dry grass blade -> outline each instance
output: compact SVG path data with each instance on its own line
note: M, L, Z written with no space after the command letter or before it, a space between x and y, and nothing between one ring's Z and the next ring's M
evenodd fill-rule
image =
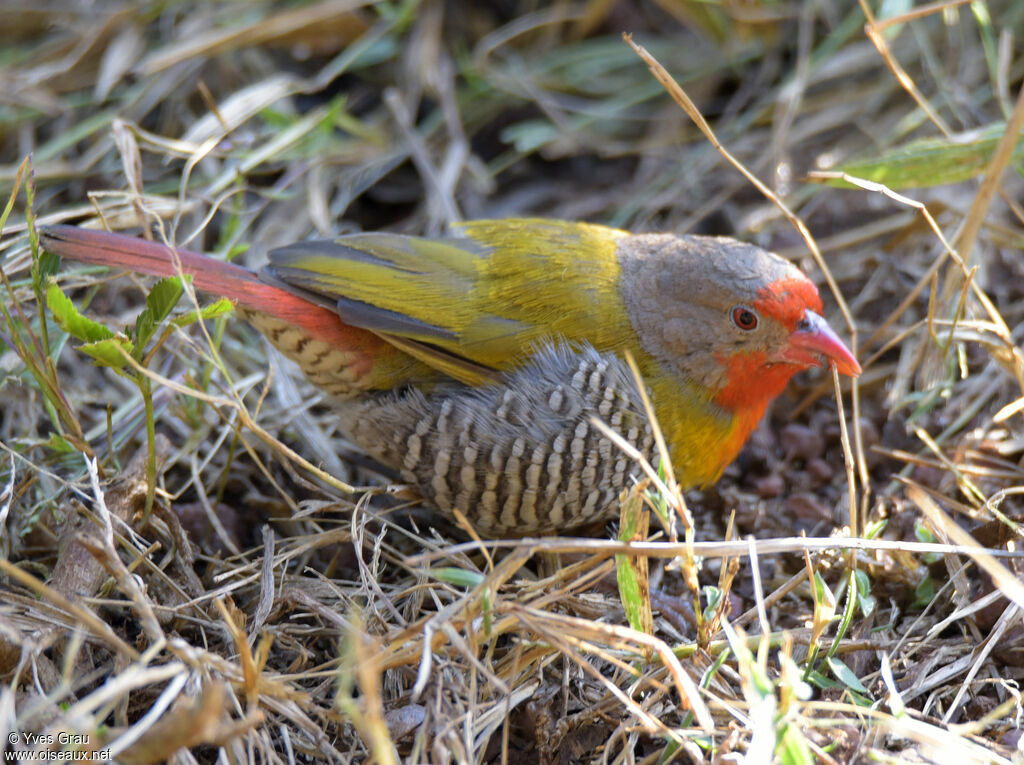
M941 532L957 542L961 549L969 550L968 554L993 578L1002 593L1024 609L1024 587L1016 576L981 547L975 540L952 521L931 498L916 485L910 484L907 489L908 497L918 505L930 520Z

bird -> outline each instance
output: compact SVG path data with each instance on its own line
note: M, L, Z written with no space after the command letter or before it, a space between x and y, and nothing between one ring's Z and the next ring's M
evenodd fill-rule
M654 432L626 354L636 360L679 485L684 489L712 485L734 459L775 398L799 370L832 364L845 376L862 372L856 358L824 319L822 301L814 283L792 263L762 248L727 237L629 232L592 223L522 218L461 222L442 238L367 231L273 248L262 271L124 234L58 224L40 230L42 248L64 258L162 277L191 273L195 289L234 300L237 311L335 401L341 433L376 460L400 473L434 508L451 518L457 509L481 536L510 537L561 533L612 518L621 492L640 475L639 468L593 422L600 418L648 459L657 460Z

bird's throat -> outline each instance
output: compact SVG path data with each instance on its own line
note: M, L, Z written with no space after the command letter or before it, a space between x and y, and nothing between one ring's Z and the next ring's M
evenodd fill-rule
M763 417L768 406L785 388L793 376L800 368L794 365L781 363L769 363L764 353L736 354L727 360L727 383L714 398L714 403L733 414L733 426L726 442L725 452L732 451L726 463L731 462L739 452Z
M768 364L757 354L733 356L727 363L727 384L709 399L705 393L696 388L684 391L683 403L670 411L658 411L657 416L669 444L677 479L684 488L708 485L718 480L724 470L736 457L763 416L769 404L785 387L798 368L788 364ZM679 400L676 386L676 396L659 397L659 383L669 384L666 379L650 384L654 401Z
M738 353L720 361L726 366L725 384L714 396L713 401L721 407L742 416L752 412L755 426L762 416L769 403L780 394L800 367L792 364L778 363L770 363L766 354L762 352Z

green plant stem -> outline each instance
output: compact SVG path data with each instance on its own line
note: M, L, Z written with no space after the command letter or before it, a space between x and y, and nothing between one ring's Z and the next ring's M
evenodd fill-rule
M148 522L155 497L156 471L155 421L151 381L146 375L140 375L137 382L143 399L145 416L147 443L147 456L146 467L147 487L142 524L143 528Z

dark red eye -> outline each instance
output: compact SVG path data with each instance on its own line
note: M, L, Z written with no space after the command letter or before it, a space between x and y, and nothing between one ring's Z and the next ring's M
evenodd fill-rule
M755 329L758 325L758 316L750 309L741 305L733 308L731 314L734 324L739 328L743 330L748 331Z

